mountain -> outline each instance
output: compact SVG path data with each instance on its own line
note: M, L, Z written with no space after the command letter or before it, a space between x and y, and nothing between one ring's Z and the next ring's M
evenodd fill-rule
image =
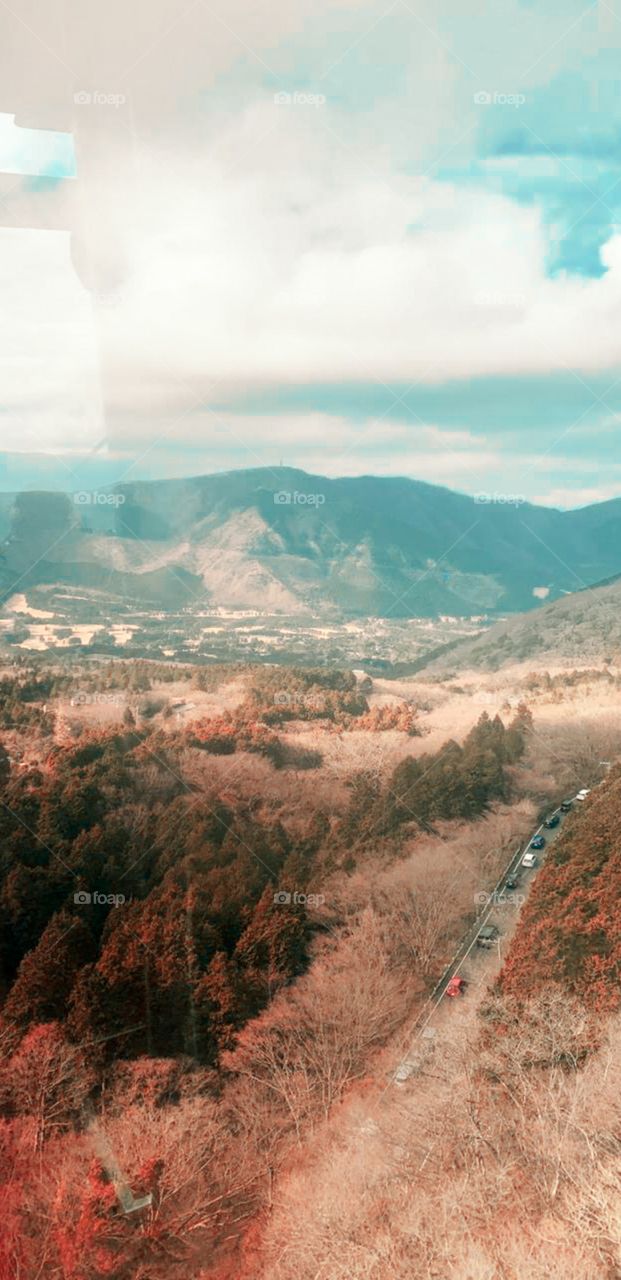
M557 659L581 661L609 659L621 663L621 575L592 587L587 588L542 607L534 614L530 613L503 620L472 640L459 641L449 647L424 669L437 671L473 668L494 671L508 665L532 659L538 663Z
M621 499L573 512L475 498L411 479L367 477L331 479L288 468L263 468L189 478L121 484L97 493L26 492L0 495L0 585L4 598L18 585L57 582L95 587L161 608L212 604L293 614L322 613L395 617L508 613L531 608L621 571Z

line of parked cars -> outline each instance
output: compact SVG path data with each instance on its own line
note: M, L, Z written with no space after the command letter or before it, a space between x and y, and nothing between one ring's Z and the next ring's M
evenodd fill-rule
M575 801L582 803L590 793L590 788L582 788L573 799L567 799L561 802L559 809L544 819L543 826L546 830L554 829L559 825L561 813L566 815L571 809ZM546 840L543 834L539 833L532 837L529 847L521 859L521 866L527 869L537 866L536 852L546 847ZM464 995L467 989L467 981L461 974L455 973L449 980L443 992L448 998L457 998ZM487 924L481 928L476 938L477 946L488 948L494 945L499 936L499 930L495 925ZM419 1062L407 1061L400 1066L394 1077L396 1083L403 1084L420 1066ZM505 882L505 890L512 891L516 889L520 881L519 871L515 871L508 876ZM430 1028L427 1034L432 1034Z
M546 838L541 834L537 834L532 839L528 848L521 861L521 865L526 868L534 868L537 864L536 851L542 850L546 844ZM544 819L543 826L546 830L554 829L559 825L561 813L566 814L572 809L573 799L568 799L561 802L559 809ZM580 801L584 800L589 793L589 789L583 788L574 799Z

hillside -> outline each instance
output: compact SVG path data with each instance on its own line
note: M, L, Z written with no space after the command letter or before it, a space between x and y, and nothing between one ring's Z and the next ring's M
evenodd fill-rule
M614 660L621 647L621 577L615 577L593 587L583 589L544 606L539 611L500 621L479 637L460 642L429 664L426 671L456 671L471 667L484 670L494 671L508 665L532 659L538 662L567 659L582 662L597 658Z
M621 767L617 765L608 778L571 817L537 877L524 909L501 976L501 986L505 993L519 996L552 982L601 1010L618 1009L621 1001Z
M2 496L0 526L4 535L0 565L1 594L8 596L18 580L22 587L54 582L106 589L120 596L168 608L208 604L294 614L324 613L389 617L494 614L535 608L547 592L550 599L621 571L621 500L566 513L525 503L477 502L471 497L410 479L367 477L330 479L287 468L265 468L186 479L118 485L101 494L24 493Z
M356 1280L426 1280L434 1274L463 1280L456 1260L464 1238L472 1241L470 1276L503 1274L510 1280L610 1279L614 1249L602 1238L602 1266L587 1270L580 1238L563 1252L558 1274L549 1268L559 1221L557 1181L545 1196L554 1127L541 1130L541 1150L532 1148L545 1081L533 1075L531 1042L573 1035L579 995L537 993L534 975L548 973L549 958L540 938L534 940L527 1015L500 1037L478 1008L512 1009L514 1000L488 993L521 923L522 894L498 904L499 949L471 949L464 1000L443 1002L434 1012L429 1064L401 1088L393 1079L439 979L518 846L531 836L542 804L565 791L567 771L594 785L600 759L618 755L619 737L554 703L555 723L546 720L548 705L490 716L470 700L460 714L438 689L437 703L367 687L348 670L93 661L31 665L22 655L0 678L0 995L0 1198L3 1206L0 1275L72 1280L147 1276L165 1280L312 1280L318 1273ZM563 1088L585 1090L585 1115L571 1091L567 1103L597 1167L585 1163L583 1147L562 1181L563 1213L583 1168L591 1188L609 1180L614 1115L590 1120L596 1057L583 1073L562 1073ZM591 813L608 790L603 786L581 812L569 815L558 845L582 830L583 877L599 869L611 939L615 915L606 861L614 832L613 809L593 859ZM564 881L558 919L571 901L598 915L590 883L581 897ZM306 1233L283 1254L284 1227L300 1203ZM120 1214L130 1195L143 1204Z
M282 670L188 671L196 698L207 689L221 704L187 725L163 704L179 669L109 663L80 672L80 706L115 706L123 717L113 729L74 723L68 698L77 691L72 673L24 667L0 679L0 1125L1 1276L72 1280L149 1276L154 1280L217 1280L242 1274L234 1251L265 1217L267 1190L295 1152L367 1073L369 1061L421 1000L475 909L472 889L495 885L503 846L522 837L532 821L532 807L514 792L509 773L526 749L528 722L479 719L460 745L410 761L420 731L412 707L372 714L349 671L288 671L288 698L282 699ZM322 762L336 738L353 733L366 737L376 773L360 772L362 750L332 778ZM320 749L303 754L288 733L297 716L315 723ZM380 739L394 732L403 738L407 767L392 773ZM146 1212L124 1216L118 1169ZM446 884L457 856L461 884L446 902ZM455 825L440 838L430 824L450 817ZM475 840L466 848L467 821L477 821ZM398 870L408 849L411 866Z

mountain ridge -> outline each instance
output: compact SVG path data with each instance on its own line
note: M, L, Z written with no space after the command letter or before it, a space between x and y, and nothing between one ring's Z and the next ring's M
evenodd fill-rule
M5 599L19 580L25 585L56 581L95 585L110 575L111 587L156 605L204 603L288 613L383 617L502 615L530 609L621 572L621 498L569 513L511 499L511 495L471 496L407 477L325 477L290 467L263 467L178 479L126 482L72 495L42 490L0 495L1 585Z
M621 574L617 574L542 606L538 611L505 618L475 638L454 641L432 658L422 659L418 670L434 672L472 668L491 671L528 660L551 663L556 660L591 661L608 661L621 665Z

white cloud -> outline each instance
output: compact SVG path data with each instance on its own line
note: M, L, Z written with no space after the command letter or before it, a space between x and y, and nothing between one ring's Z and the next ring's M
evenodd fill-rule
M379 65L360 86L359 110L347 113L342 94L352 47L370 68L375 44L388 30L384 6L329 0L259 6L236 0L180 10L166 0L99 7L87 1L84 38L98 54L87 89L115 89L117 72L138 58L131 81L146 116L156 111L175 141L156 150L139 135L139 186L107 193L126 219L133 273L121 301L99 315L110 449L158 450L158 438L211 450L215 465L245 449L245 463L288 449L299 464L327 470L399 470L475 490L500 463L498 451L461 433L411 421L360 425L330 415L237 416L238 450L197 402L223 403L246 388L303 383L430 384L493 375L615 368L621 307L621 235L613 235L603 253L609 272L600 279L546 277L546 235L537 209L493 193L412 174L445 153L456 161L484 119L473 101L473 87L511 93L520 88L524 70L545 54L525 79L532 88L562 65L575 67L585 34L580 24L568 42L568 14L533 14L514 0L496 15L483 0L439 10L428 0L394 10L409 32L402 64L411 70L401 94L375 89ZM94 326L89 300L75 280L64 235L2 231L0 235L0 275L5 449L77 448L100 440L103 435ZM63 72L37 52L37 39L6 13L5 95L19 92L20 52L31 56L42 102ZM304 40L309 82L328 97L325 106L275 106L266 67L286 78L301 61ZM28 18L40 39L52 40L34 6ZM589 27L587 49L594 58L603 40ZM237 65L239 87L223 78ZM543 162L528 161L531 177ZM209 99L196 110L199 91Z
M531 501L542 505L564 509L576 508L621 497L621 480L617 484L570 488L566 487L553 488L542 494L532 496Z
M602 369L617 364L621 293L621 236L613 236L603 252L610 271L600 279L545 277L545 240L538 213L495 194L470 192L420 179L331 170L332 145L316 118L312 126L263 103L222 140L219 159L197 171L169 155L144 156L142 192L133 208L134 272L119 304L99 313L108 395L122 418L122 429L109 422L111 447L130 437L139 442L155 435L155 421L172 424L180 444L196 434L189 406L202 398L215 403L252 386L321 382L432 383L488 375ZM75 434L101 439L94 332L89 301L73 275L65 236L55 233L0 231L0 282L4 303L0 339L5 358L4 401L12 409L21 448L75 444Z

